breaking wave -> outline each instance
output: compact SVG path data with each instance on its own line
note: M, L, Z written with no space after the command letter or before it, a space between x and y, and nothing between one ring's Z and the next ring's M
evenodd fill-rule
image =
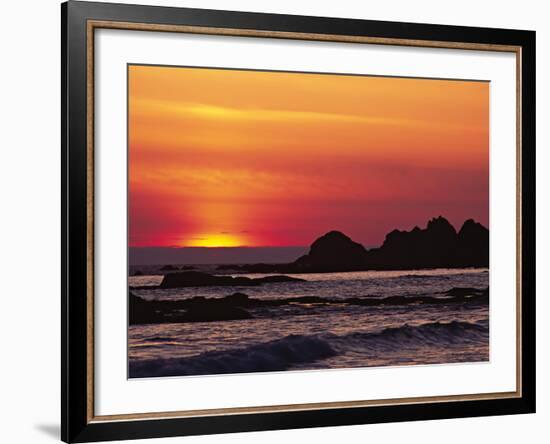
M388 328L375 332L355 332L344 335L338 335L330 333L318 335L290 335L283 338L246 347L220 351L212 351L185 358L152 359L130 362L129 377L134 378L147 377L197 375L277 371L287 370L295 365L313 362L333 357L348 352L360 351L364 352L389 353L397 350L421 348L427 346L449 347L455 345L488 344L489 338L488 321L474 323L453 321L447 323L437 322Z

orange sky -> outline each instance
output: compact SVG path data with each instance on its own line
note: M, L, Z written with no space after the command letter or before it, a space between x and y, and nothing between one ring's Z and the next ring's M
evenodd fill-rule
M387 232L395 228L410 229L437 215L444 215L457 227L471 216L488 227L489 83L474 82L169 67L129 66L129 138L130 246L270 246L307 245L328 230L338 229L367 246L380 244Z

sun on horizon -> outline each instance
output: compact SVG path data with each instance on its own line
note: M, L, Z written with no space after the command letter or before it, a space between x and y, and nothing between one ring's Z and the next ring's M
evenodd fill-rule
M129 205L129 246L134 247L242 247L310 245L313 240L336 227L362 245L381 245L387 232L396 229L409 229L443 213L455 227L470 217L487 226L489 215L489 82L382 77L136 65L128 66Z
M247 242L246 238L241 236L223 233L219 233L209 234L205 234L193 235L180 242L177 246L182 247L207 247L211 248L228 247L245 247Z

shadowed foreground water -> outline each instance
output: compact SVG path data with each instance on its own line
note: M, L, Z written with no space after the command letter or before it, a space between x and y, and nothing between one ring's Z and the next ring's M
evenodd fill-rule
M488 361L489 357L489 303L476 301L456 303L384 305L363 306L347 304L297 303L247 308L253 319L209 322L133 325L129 327L129 377L146 377L317 369ZM330 299L404 297L429 296L440 299L448 298L448 290L459 288L487 289L490 275L486 269L443 270L379 271L296 275L307 282L268 284L256 287L215 287L132 290L136 295L149 300L176 300L194 297L218 298L242 291L252 298L267 299L313 296ZM130 277L130 286L158 285L163 276ZM266 276L249 273L249 277Z

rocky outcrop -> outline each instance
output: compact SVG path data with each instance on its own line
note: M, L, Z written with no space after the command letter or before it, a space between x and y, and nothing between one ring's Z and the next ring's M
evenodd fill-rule
M485 267L489 265L489 230L482 225L469 218L463 225L458 233L458 242L456 258L457 266L466 266Z
M328 306L357 306L370 307L393 306L422 305L485 305L489 303L489 288L453 288L443 293L430 295L417 295L378 297L329 298L316 296L301 296L269 299L261 298L252 298L243 293L236 293L220 298L207 298L199 296L187 299L167 301L148 301L130 292L129 299L129 321L131 325L138 324L204 322L223 321L250 319L254 317L250 312L257 313L261 316L262 310L256 312L255 309L275 308L281 307L282 311L276 312L278 316L284 316L301 309L303 314L312 313L313 307L321 308ZM293 311L289 312L288 307L292 307Z
M386 235L385 241L380 248L370 250L366 264L368 268L377 269L410 269L433 268L445 268L457 266L456 254L458 243L458 237L455 229L444 217L437 217L429 221L425 230L417 227L410 231L394 230Z
M165 275L160 285L161 288L201 287L206 286L255 286L269 283L292 282L298 282L303 281L302 279L279 275L260 278L250 278L242 276L237 277L212 275L206 273L194 271L171 273Z
M416 227L409 231L394 230L387 234L381 247L368 250L341 232L332 231L319 238L312 244L309 253L288 264L253 264L230 267L240 271L266 273L295 273L373 270L391 270L444 268L489 267L489 230L471 219L467 220L458 232L444 217L439 216L430 220L424 229Z
M329 271L350 270L362 268L368 257L367 250L360 244L353 241L349 237L338 231L331 231L319 238L311 245L309 253L299 258L292 264L292 268L298 271L311 271L309 270L321 271L325 270Z
M448 220L440 216L430 220L424 229L416 227L409 231L394 230L387 234L384 242L381 247L368 250L340 232L330 232L315 241L312 245L309 253L288 266L285 272L309 272L371 270L479 267L489 267L489 230L471 219L465 222L458 233Z
M203 298L194 298L189 300L175 301L147 301L131 293L129 295L129 325L142 324L166 323L207 322L252 319L251 314L231 301L215 300L210 300Z

